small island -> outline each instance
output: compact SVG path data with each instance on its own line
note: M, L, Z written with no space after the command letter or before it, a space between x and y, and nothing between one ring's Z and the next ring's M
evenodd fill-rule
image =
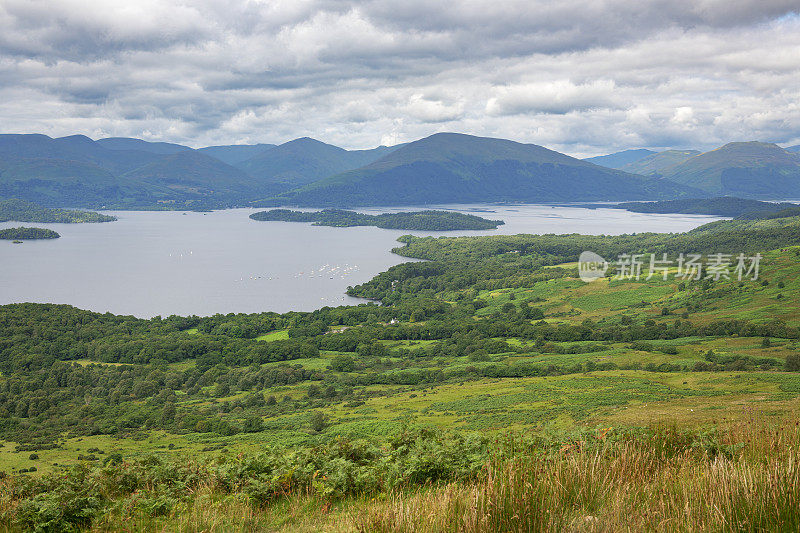
M718 197L716 198L690 199L683 199L649 202L625 202L614 205L602 206L618 209L624 209L632 212L662 214L686 214L709 215L745 219L774 218L781 218L787 216L794 216L798 214L798 205L790 203L778 203L731 197Z
M376 215L369 215L346 210L338 210L334 209L311 212L294 211L285 209L273 209L252 214L249 218L259 221L311 222L317 226L347 227L360 226L373 226L384 229L435 231L472 230L485 230L494 229L505 223L501 220L490 220L473 215L454 212L429 210L425 211L410 212L387 213Z
M0 239L5 240L11 240L20 243L17 241L40 239L55 239L61 237L58 233L50 229L30 227L17 227L17 228L0 229Z
M34 203L18 199L0 199L0 222L10 221L36 223L96 223L116 221L116 217L88 211L70 210L43 207Z

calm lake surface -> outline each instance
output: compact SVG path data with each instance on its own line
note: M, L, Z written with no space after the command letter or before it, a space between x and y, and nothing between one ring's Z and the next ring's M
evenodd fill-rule
M120 219L116 222L97 224L23 224L53 229L61 234L60 240L27 242L17 245L0 240L0 304L20 302L67 303L84 309L143 317L266 311L313 310L321 307L361 303L343 294L348 286L363 283L392 265L408 260L389 252L401 234L449 236L536 233L618 234L636 232L682 232L719 218L706 216L639 214L621 210L533 205L496 206L490 205L446 205L433 208L455 210L507 222L493 231L425 232L386 230L370 227L341 228L315 227L305 223L277 222L257 222L247 218L255 209L234 209L207 213L107 211ZM419 208L378 208L358 210L369 213L411 210ZM0 229L23 225L10 222L0 224Z

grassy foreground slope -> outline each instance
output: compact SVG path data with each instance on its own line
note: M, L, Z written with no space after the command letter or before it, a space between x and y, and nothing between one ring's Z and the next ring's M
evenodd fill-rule
M282 529L347 531L502 530L660 530L665 526L683 531L796 530L799 523L800 474L798 470L800 378L800 217L755 221L721 221L682 235L639 234L615 237L531 235L458 238L404 238L398 254L427 260L395 266L350 292L384 302L299 313L139 319L82 311L68 306L23 304L0 306L0 469L8 474L0 483L0 523L11 528L249 531ZM646 264L639 279L579 280L575 262L583 250L594 250L608 259L635 252L763 254L758 279L687 279L649 274Z

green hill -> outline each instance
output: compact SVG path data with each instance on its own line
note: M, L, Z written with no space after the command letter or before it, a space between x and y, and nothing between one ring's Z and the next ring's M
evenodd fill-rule
M188 151L162 157L157 160L124 175L125 178L133 180L156 187L162 191L167 199L175 196L196 199L213 196L215 199L233 201L240 198L270 192L270 188L260 188L252 178L242 171L207 155L193 151Z
M777 198L791 198L800 197L800 155L788 152L773 143L751 142L734 142L712 151L701 154L671 168L664 173L664 177L679 184L698 188L712 194L734 195L744 197Z
M275 198L272 202L314 206L377 205L404 205L458 202L541 202L639 199L652 199L690 194L689 189L669 182L654 180L591 164L539 146L505 140L450 133L440 133L408 144L364 167L329 177Z
M638 160L622 166L621 169L627 172L649 176L662 176L666 170L676 165L680 164L701 153L700 151L692 150L669 150L661 152L655 153Z
M150 143L136 139L114 138L94 141L84 136L73 136L54 139L43 135L0 135L0 196L19 198L54 207L72 206L152 207L159 205L195 206L222 207L277 193L279 189L262 186L254 179L242 171L208 155L182 146L165 143Z
M587 158L583 160L597 165L616 169L620 169L624 166L641 160L646 157L656 154L654 151L646 149L630 149L606 155Z
M392 150L392 148L382 147L371 150L350 151L306 137L293 140L261 153L238 164L237 167L248 173L260 182L281 186L285 190L305 185L329 176L369 164Z
M109 149L83 135L75 135L58 138L51 138L45 135L33 134L6 134L0 136L0 158L43 159L78 162L97 166L115 174L119 174L132 170L159 158L161 154L141 150L119 149Z
M150 197L145 186L120 179L109 171L93 164L66 160L40 158L34 159L5 157L0 157L0 197L21 198L48 206L99 206L112 203L124 203L128 201L146 201Z

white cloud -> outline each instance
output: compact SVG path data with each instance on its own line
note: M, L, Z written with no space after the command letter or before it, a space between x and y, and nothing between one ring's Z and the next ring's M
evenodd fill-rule
M615 107L619 105L615 94L617 89L613 80L597 80L584 84L577 85L568 80L555 80L557 81L539 82L495 88L494 93L497 95L490 98L486 106L487 114L498 116L532 113L546 113L563 114L573 111L582 111L591 109Z
M800 137L800 17L796 0L655 0L633 3L628 1L462 0L447 4L410 0L400 3L387 0L140 0L6 0L0 4L0 119L6 132L41 132L49 134L130 135L197 145L242 142L282 142L305 134L351 148L407 141L442 130L504 137L541 144L581 156L636 146L709 148L733 140L761 139L787 143Z
M429 99L420 94L415 94L410 97L405 109L408 115L424 123L430 123L449 122L459 119L463 115L464 107L462 102L457 102L449 104L437 99Z

